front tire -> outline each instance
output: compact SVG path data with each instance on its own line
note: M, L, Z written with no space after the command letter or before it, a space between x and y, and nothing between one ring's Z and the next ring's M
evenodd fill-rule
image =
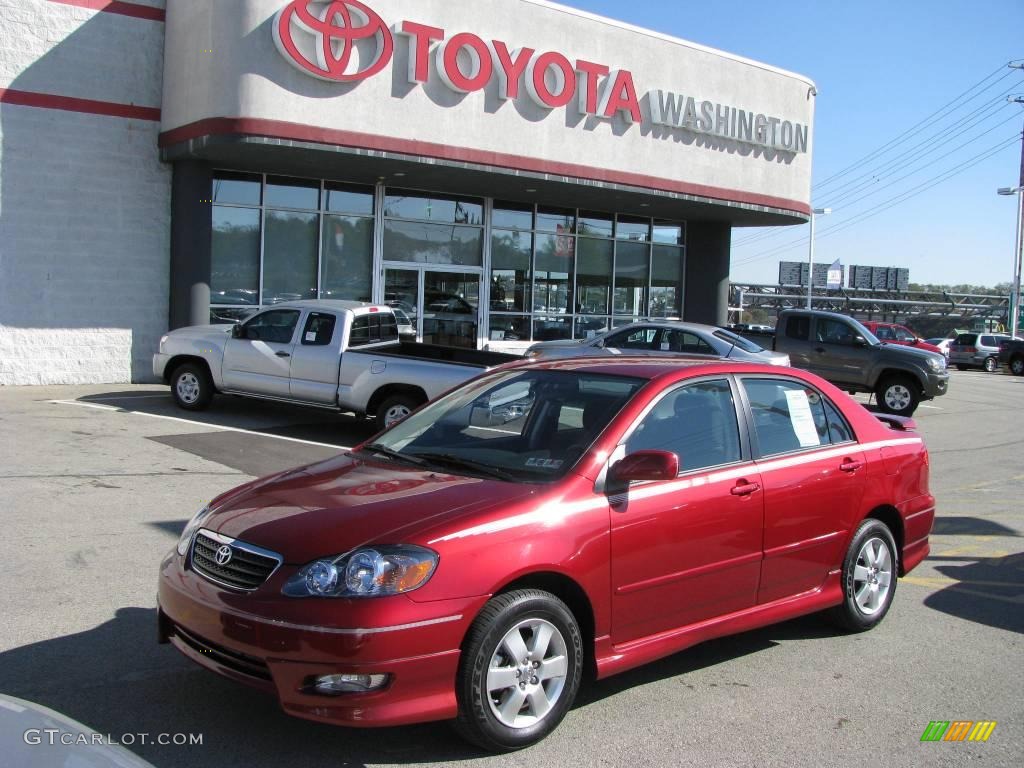
M1024 375L1024 357L1018 357L1011 358L1009 369L1012 374L1016 376L1020 376Z
M914 413L920 401L920 392L916 381L906 376L889 376L881 381L876 390L877 405L883 412L908 417Z
M997 371L999 366L998 361L995 357L989 357L985 359L983 367L986 372L992 373Z
M842 628L852 632L859 632L869 630L881 622L891 606L897 584L898 564L898 553L892 533L884 523L874 518L863 520L853 537L844 560L842 573L843 585L843 603L828 612L829 619Z
M172 398L178 407L191 411L200 411L207 408L214 394L214 386L208 371L205 366L195 363L185 363L174 370L170 381Z
M574 701L582 677L583 663L582 637L575 616L561 600L546 591L527 589L498 595L487 603L470 630L461 656L456 686L459 711L455 727L464 738L489 751L506 752L530 746L547 736L561 721Z

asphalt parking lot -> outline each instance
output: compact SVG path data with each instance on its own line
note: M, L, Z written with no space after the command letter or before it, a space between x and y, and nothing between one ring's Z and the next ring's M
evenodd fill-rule
M197 418L174 409L165 386L0 388L0 478L3 488L3 588L0 592L0 691L49 706L106 734L202 733L202 746L135 744L130 749L157 766L300 766L421 765L802 766L1021 765L1024 758L1024 513L1019 502L1024 471L1024 377L953 371L950 394L921 408L916 416L932 455L932 490L939 503L929 560L899 584L893 608L880 628L862 635L841 635L813 616L710 643L589 687L554 735L524 753L490 757L464 744L442 723L386 730L351 730L297 720L280 713L275 700L197 668L168 646L156 645L155 594L157 565L193 512L213 496L256 475L326 457L371 435L372 427L351 417L222 397ZM998 724L987 743L921 743L920 736L931 720L995 720Z

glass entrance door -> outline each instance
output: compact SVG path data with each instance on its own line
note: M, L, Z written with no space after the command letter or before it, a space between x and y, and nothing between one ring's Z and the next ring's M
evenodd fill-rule
M384 302L396 310L401 334L425 343L457 347L476 348L478 340L481 274L472 272L459 272L424 269L386 268L385 273ZM408 324L403 328L403 314L409 319Z

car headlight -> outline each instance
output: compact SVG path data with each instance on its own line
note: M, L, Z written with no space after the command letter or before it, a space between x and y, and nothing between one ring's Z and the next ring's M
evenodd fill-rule
M364 547L334 558L319 559L303 567L288 580L282 590L285 595L296 597L318 596L346 598L388 596L412 591L425 584L436 568L439 556L431 550L413 545Z
M165 345L169 337L169 334L164 334L160 339L158 348L161 353L163 353Z
M541 356L542 352L536 349L528 349L523 356L527 359L535 359Z
M928 357L927 364L935 373L943 373L946 369L946 365L945 358L937 355L933 355Z
M194 515L184 528L177 544L177 551L179 555L183 556L187 553L189 545L193 536L196 531L204 521L211 511L210 506L205 506Z

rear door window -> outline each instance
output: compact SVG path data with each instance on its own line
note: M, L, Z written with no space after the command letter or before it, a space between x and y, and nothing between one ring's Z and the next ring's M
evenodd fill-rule
M810 318L807 316L796 316L788 318L786 328L786 336L793 339L807 341L810 335Z
M336 316L328 313L311 312L305 325L301 338L301 344L309 346L319 346L330 345L336 324Z
M853 432L836 407L816 390L794 380L778 379L742 379L750 406L755 436L760 456L771 456L854 440Z

